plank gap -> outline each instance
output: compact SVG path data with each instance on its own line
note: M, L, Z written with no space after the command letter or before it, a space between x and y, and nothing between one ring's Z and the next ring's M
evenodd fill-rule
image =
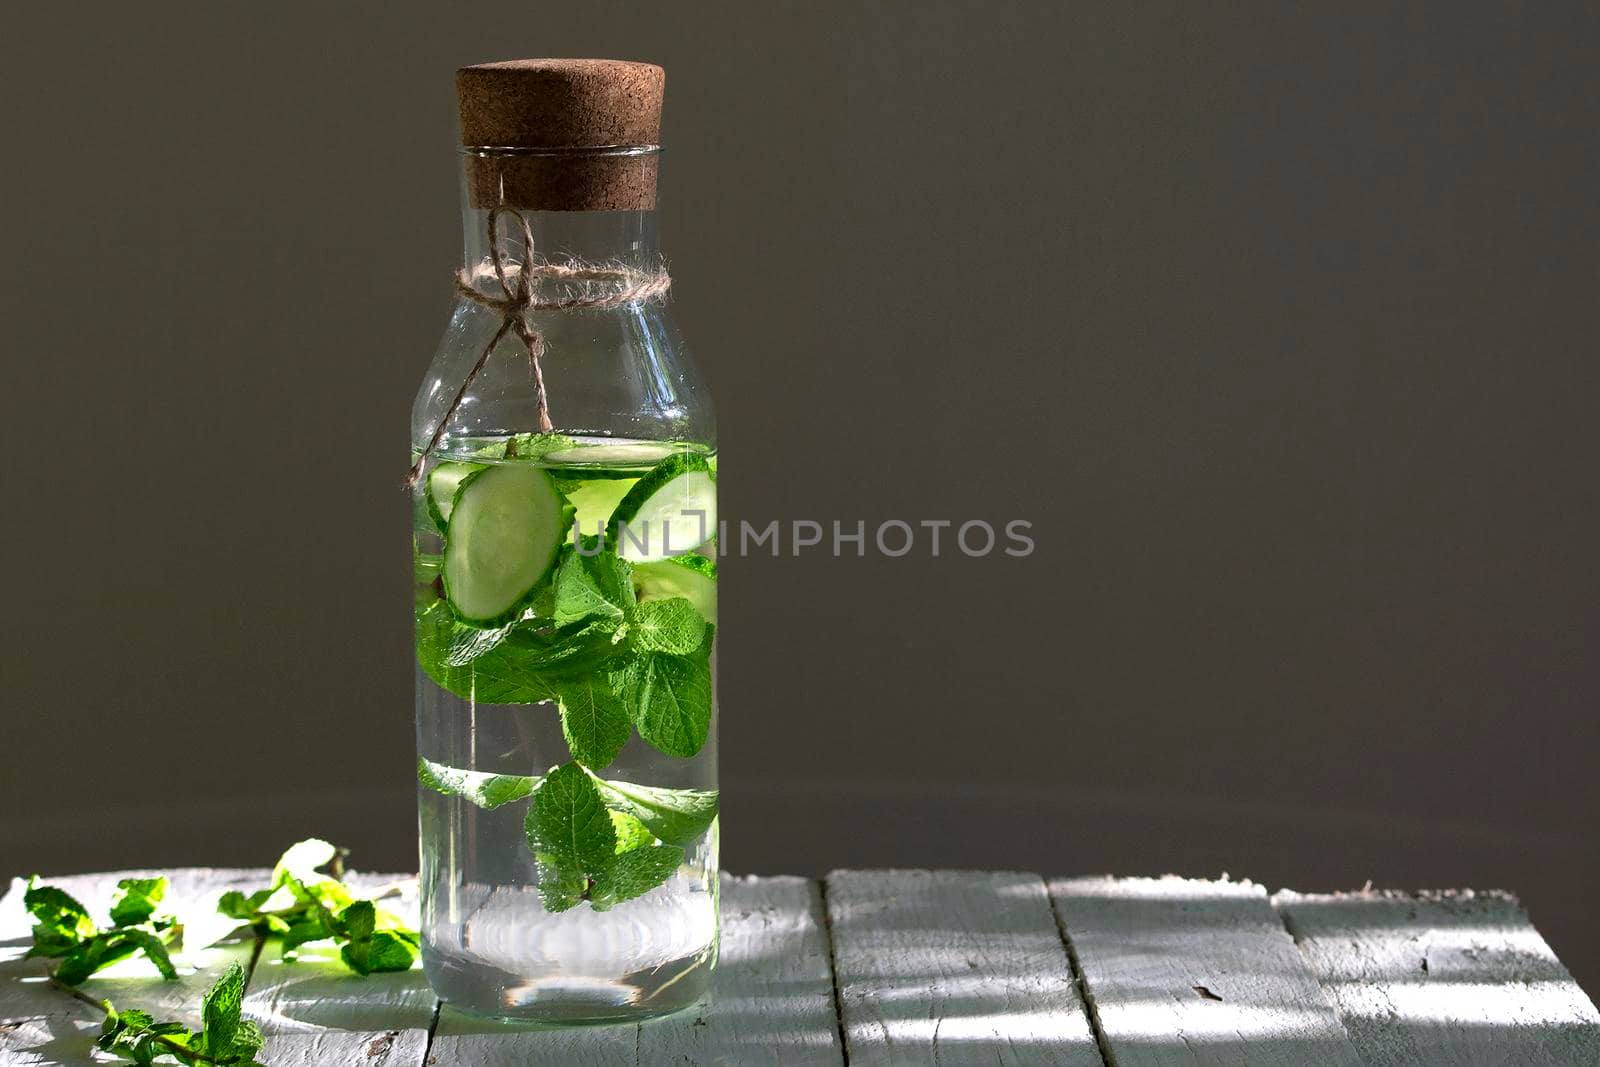
M849 1067L850 1055L845 1026L842 998L834 939L833 921L828 902L828 885L826 879L816 880L821 906L822 926L828 949L828 962L833 992L835 1020L844 1067Z
M422 1060L423 1067L430 1063L436 1034L444 1002L436 997L427 1033Z
M1074 982L1078 988L1098 1051L1105 1067L1117 1067L1115 1057L1109 1045L1106 1033L1093 992L1090 987L1068 930L1052 883L1047 879L1046 885L1059 934L1068 959Z

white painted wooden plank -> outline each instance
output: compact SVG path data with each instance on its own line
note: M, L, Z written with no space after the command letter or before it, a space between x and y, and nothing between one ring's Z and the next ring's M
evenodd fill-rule
M541 1030L482 1022L445 1007L434 1040L430 1061L437 1067L520 1067L543 1064L558 1065L670 1064L740 1067L768 1064L790 1067L839 1067L842 1063L826 937L816 884L801 878L723 878L722 887L722 943L712 994L706 1003L674 1015L640 1024L577 1030Z
M1117 1067L1363 1067L1332 1006L1272 908L1264 888L1249 882L1098 877L1052 880L1050 890L1105 1048Z
M364 1067L421 1067L437 1002L419 965L408 972L359 976L349 971L338 958L337 951L318 946L305 946L296 962L285 963L269 941L252 975L244 1006L245 1014L260 1024L267 1042L260 1059L270 1067L337 1067L360 1064ZM383 906L403 916L415 927L418 917L416 878L408 875L358 873L345 878L358 892L373 893L384 887L397 887L398 893L384 897Z
M101 1017L93 1008L48 985L45 976L53 961L21 958L31 944L31 922L21 902L26 883L16 879L0 904L0 1024L26 1023L0 1032L0 1049L6 1053L5 1063L91 1063L93 1038L99 1033ZM175 981L163 981L152 965L142 959L125 960L91 977L80 988L85 995L111 1000L120 1007L138 1007L163 1020L176 1020L198 1029L200 999L230 962L248 966L252 946L234 943L176 960L180 977ZM266 872L217 871L208 869L180 869L169 871L128 871L44 878L77 898L97 920L104 921L119 879L165 874L170 882L163 909L182 912L209 892L266 876Z
M1519 903L1507 894L1466 891L1422 894L1371 893L1304 895L1285 890L1274 895L1273 902L1340 1013L1344 1026L1365 1061L1373 1067L1546 1067L1600 1064L1600 1015L1532 925Z
M703 1011L690 1011L642 1024L639 1045L642 1063L694 1064L703 1067L840 1067L844 1062L839 1036L830 954L819 886L812 880L792 877L736 878L725 876L722 885L722 931L721 952L710 1004Z
M878 1065L1062 1065L1099 1067L1101 1062L1041 878L1034 874L988 871L835 871L826 879L826 897L849 1061L855 1067Z

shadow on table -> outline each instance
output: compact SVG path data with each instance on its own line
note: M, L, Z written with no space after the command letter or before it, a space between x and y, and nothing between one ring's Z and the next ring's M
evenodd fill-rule
M409 971L358 976L331 957L311 953L291 963L263 955L257 964L245 1002L245 1011L268 1031L333 1030L368 1032L415 1029L427 1030L431 1023L436 1001L420 966Z
M0 1063L39 1065L80 1065L93 1062L93 1044L100 1031L99 1021L64 1015L0 1022Z

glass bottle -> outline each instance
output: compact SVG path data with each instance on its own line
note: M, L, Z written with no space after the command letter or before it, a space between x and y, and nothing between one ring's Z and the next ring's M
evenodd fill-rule
M655 189L662 74L655 66L607 61L538 60L466 68L457 75L462 115L465 258L458 303L416 399L412 417L422 942L425 971L440 999L471 1013L563 1023L603 1022L667 1013L697 1001L715 964L718 927L718 832L713 640L716 620L715 507L716 444L710 399L660 298L664 281L656 238Z

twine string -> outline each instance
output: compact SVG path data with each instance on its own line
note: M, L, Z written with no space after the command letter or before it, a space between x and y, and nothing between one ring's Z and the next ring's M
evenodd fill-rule
M473 383L486 364L493 350L508 333L514 333L526 348L536 398L538 430L543 434L553 431L541 362L547 346L542 332L528 319L529 312L609 309L663 297L671 286L670 276L663 268L650 272L573 260L560 263L535 260L533 231L525 215L514 208L498 206L490 210L487 217L488 261L457 271L454 283L458 296L502 314L501 324L481 351L434 430L425 448L412 466L405 486L414 488ZM519 225L524 249L524 262L510 260L501 249L501 216L510 216ZM576 293L547 297L540 295L539 283L543 280L568 283L603 283L606 288L580 288ZM482 281L492 275L499 293L479 287Z

